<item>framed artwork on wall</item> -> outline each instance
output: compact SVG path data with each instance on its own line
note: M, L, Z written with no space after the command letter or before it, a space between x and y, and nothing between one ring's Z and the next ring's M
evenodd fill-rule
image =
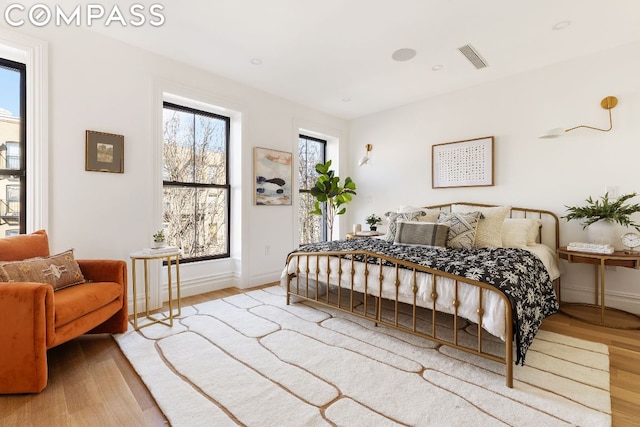
M432 188L494 186L493 159L494 136L478 138L432 145Z
M254 203L257 205L292 205L292 153L259 147L254 147Z
M86 130L86 146L85 171L93 171L119 173L124 173L124 136L120 135Z

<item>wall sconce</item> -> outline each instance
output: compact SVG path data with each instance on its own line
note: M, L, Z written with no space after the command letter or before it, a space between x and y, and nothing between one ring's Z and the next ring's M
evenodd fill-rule
M359 161L359 166L365 165L370 160L369 155L369 153L372 149L372 145L370 144L366 144L365 147L366 151L365 156L362 157Z
M600 104L602 108L608 110L609 118L610 125L608 129L603 129L585 125L581 125L573 127L568 129L558 128L551 129L539 137L545 139L551 138L555 138L563 135L567 132L580 128L586 128L606 132L610 131L612 128L612 119L611 110L618 104L618 99L614 96L608 96L602 100Z

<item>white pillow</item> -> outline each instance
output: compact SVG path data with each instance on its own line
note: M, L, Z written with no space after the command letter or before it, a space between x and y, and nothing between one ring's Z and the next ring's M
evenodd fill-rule
M537 243L538 234L541 224L541 220L537 219L519 218L505 218L502 230L502 241L503 247L510 247L521 248L528 245Z
M502 247L502 229L505 218L511 210L511 206L487 207L480 207L471 205L457 204L453 204L451 210L454 213L459 213L480 212L482 215L477 227L474 245L476 247Z
M418 211L422 211L426 215L418 217L418 221L427 222L436 222L438 218L440 211L439 209L432 209L416 207L405 205L403 205L398 208L397 213L410 213Z
M540 233L540 229L542 225L542 220L538 219L532 219L530 220L533 224L529 230L528 236L527 239L527 244L530 245L538 243L538 238Z

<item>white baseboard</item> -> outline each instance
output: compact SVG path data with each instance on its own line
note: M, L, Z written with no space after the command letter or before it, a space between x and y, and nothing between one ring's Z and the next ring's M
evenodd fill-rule
M259 286L274 282L279 282L281 276L282 270L277 271L254 276L250 279L248 284L248 288Z
M605 306L615 308L639 315L640 315L640 295L628 293L612 291L605 291ZM593 304L595 303L594 289L588 289L562 284L561 291L562 302L569 302Z
M227 273L223 274L215 275L185 280L181 280L180 290L182 298L228 288L233 287L239 287L240 280L237 274L233 273ZM247 288L258 286L274 282L280 282L281 271L277 271L255 276L250 279ZM139 291L137 296L138 312L144 310L144 293ZM168 301L168 289L165 282L162 291L162 301ZM129 300L129 313L133 313L133 295L130 291ZM174 283L172 291L174 299L177 298L175 285Z

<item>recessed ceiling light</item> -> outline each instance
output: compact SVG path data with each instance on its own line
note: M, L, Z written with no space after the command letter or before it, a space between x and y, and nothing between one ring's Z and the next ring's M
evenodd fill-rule
M571 21L567 20L563 21L561 21L553 25L552 29L555 30L561 30L566 28L571 25Z
M259 58L253 58L250 60L251 64L256 65L262 65L263 61Z
M443 69L443 65L437 64L438 65L434 65L432 68L433 71L438 71Z
M342 101L345 102L350 102L351 100L351 98L347 97L342 98Z
M397 50L392 53L392 59L396 61L406 61L411 59L415 57L417 52L413 49L409 48L403 48Z

